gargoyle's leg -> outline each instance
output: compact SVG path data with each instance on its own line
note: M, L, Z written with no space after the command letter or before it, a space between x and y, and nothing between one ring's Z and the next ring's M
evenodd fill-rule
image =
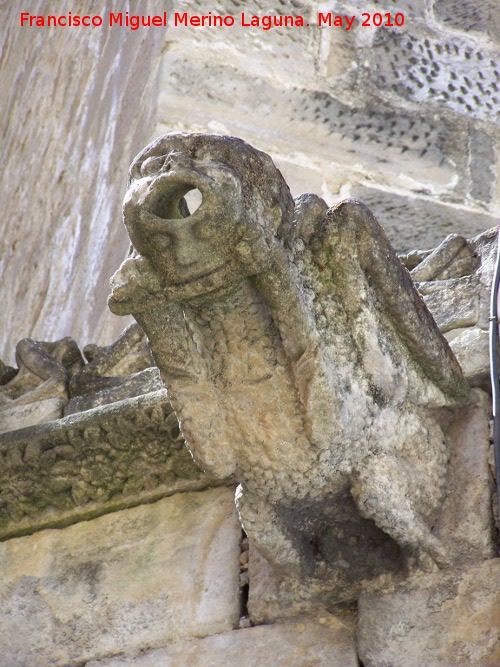
M245 494L241 484L236 491L236 504L242 526L252 543L258 550L270 563L278 574L285 579L300 578L306 575L313 575L314 561L306 556L290 536L272 505L265 499L261 498L255 494Z
M411 500L415 492L406 479L396 458L386 455L376 455L365 459L356 474L351 489L352 494L361 513L365 518L372 519L378 527L395 540L404 551L424 568L428 569L432 564L429 558L441 567L448 566L448 562L445 549L439 540L431 534L430 530L419 515Z

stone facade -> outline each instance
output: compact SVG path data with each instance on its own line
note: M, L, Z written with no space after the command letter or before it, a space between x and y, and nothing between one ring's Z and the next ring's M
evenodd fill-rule
M87 522L81 522L64 530L49 530L1 543L1 578L2 622L0 626L1 665L12 667L39 667L43 665L76 665L98 656L149 649L178 639L212 635L229 631L238 624L239 614L237 561L239 556L240 529L234 509L232 493L229 489L214 489L199 493L185 493L152 504L125 510Z
M70 335L86 342L110 343L124 327L111 318L106 309L107 285L110 270L128 251L119 226L122 193L126 183L127 166L135 154L152 135L156 117L157 63L164 44L164 30L147 34L119 28L19 27L19 14L22 9L44 17L70 11L80 15L92 12L87 1L67 2L39 0L23 8L17 3L7 3L2 9L3 52L0 67L4 96L1 124L3 162L9 165L3 175L0 190L4 219L0 244L0 274L2 278L2 331L0 337L0 357L11 363L16 342L25 337L51 340ZM169 8L169 3L152 0L145 2L115 0L106 4L105 10L154 13Z
M498 144L499 138L500 41L495 1L424 0L416 1L368 0L364 3L297 1L285 9L279 0L265 4L266 13L303 15L310 24L309 29L289 28L234 27L220 31L183 27L170 31L160 96L158 133L177 130L231 133L270 153L296 196L305 191L317 192L331 205L348 196L360 198L375 212L398 251L434 247L450 232L472 236L496 224L500 193ZM240 3L232 0L220 0L211 7L212 12L236 16L264 13L259 2ZM361 13L403 13L406 19L403 28L363 27ZM342 27L318 27L318 12L358 17L349 31ZM181 3L184 10L203 13L203 1L191 0Z
M499 664L498 535L495 525L488 382L487 319L495 234L476 236L497 223L500 196L498 103L500 47L499 13L494 0L365 0L362 12L405 12L403 29L353 27L352 31L316 26L318 11L360 16L359 2L288 2L285 10L311 18L308 30L236 28L225 31L175 27L145 31L19 30L16 3L4 7L4 52L0 67L4 90L11 91L2 116L6 170L0 187L5 223L0 243L3 319L0 356L13 367L16 342L23 338L51 340L70 334L82 343L97 342L84 353L88 376L49 397L0 402L0 571L0 666L104 667L275 664L382 667L495 666ZM152 137L173 130L236 134L273 156L295 195L312 190L332 204L349 195L362 199L377 214L399 252L432 248L451 232L473 238L466 247L482 261L475 267L462 249L460 270L415 276L423 296L452 347L474 392L474 401L457 419L449 431L450 481L437 530L453 547L453 568L412 578L383 590L365 590L357 607L321 609L295 616L275 603L275 573L256 552L248 552L233 510L233 481L224 479L220 488L197 468L185 450L155 368L91 363L125 325L105 311L108 277L128 251L119 219L127 167L134 154ZM206 4L193 0L181 3L106 2L106 10L150 13L179 10L206 14ZM241 15L242 5L235 0L219 0L209 8L213 13ZM39 1L28 8L33 14L61 13L61 3ZM403 258L412 271L430 251ZM12 371L0 364L2 390L12 379ZM283 2L267 2L266 13L285 12ZM244 11L263 15L261 3L247 2ZM84 13L86 2L72 3L70 11Z
M6 91L12 91L2 118L5 150L9 165L0 190L6 221L0 243L0 273L4 287L3 313L10 326L1 331L0 356L11 364L15 343L24 337L52 339L70 334L81 343L109 344L123 327L105 311L107 277L127 252L118 223L127 167L136 152L153 136L175 130L234 134L271 154L296 196L308 190L322 195L330 206L348 195L361 199L374 211L398 251L434 247L451 231L472 236L496 224L500 194L498 144L499 31L495 0L427 0L395 3L390 0L321 3L305 0L293 3L287 11L305 16L311 25L302 29L235 27L222 30L178 27L131 30L116 26L106 31L19 28L18 7L9 4L4 14L5 47L0 70ZM176 10L202 14L207 8L195 0L173 4L151 0L147 4L132 1L106 4L106 10L151 13ZM360 12L404 12L406 24L400 29L361 27ZM350 30L316 26L319 11L359 17ZM210 7L213 14L240 16L243 7L234 0L219 0ZM29 11L46 15L63 11L60 3L37 2ZM266 13L286 13L281 2L274 0L265 6ZM244 3L247 14L264 14L259 2ZM75 14L87 7L84 1L70 7Z

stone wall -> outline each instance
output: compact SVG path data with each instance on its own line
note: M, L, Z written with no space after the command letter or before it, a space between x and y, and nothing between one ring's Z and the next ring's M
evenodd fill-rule
M11 362L16 342L24 337L52 340L71 334L86 343L96 340L110 343L123 328L123 322L113 318L106 308L109 277L129 249L121 224L121 207L128 166L135 154L152 136L156 114L157 64L165 40L165 29L134 31L118 27L19 27L19 14L22 9L38 15L96 13L95 3L38 0L26 8L15 2L2 3L3 50L0 65L3 99L1 121L3 171L0 188L3 215L0 255L2 326L0 334L0 357ZM154 12L169 6L158 0L114 0L105 3L106 11Z
M263 3L219 0L210 7L213 13L235 16L238 25L242 11L248 16L279 13L305 16L311 27L235 27L211 29L179 27L170 30L161 90L158 133L173 129L235 134L272 155L296 195L309 190L323 196L330 205L350 195L361 199L372 208L399 251L435 246L450 231L472 235L495 225L499 211L500 182L499 175L500 38L498 12L494 0L478 0L474 3L449 0L336 2L323 3L305 0L285 4L277 0ZM403 28L363 26L361 13L404 14ZM326 13L358 17L351 28L318 26L318 12ZM178 9L200 14L207 6L198 0L175 3Z
M331 203L346 196L358 196L372 207L400 251L436 245L450 231L471 236L496 224L499 207L500 16L493 0L364 1L362 12L405 12L403 29L355 27L350 30L315 26L318 11L360 16L359 2L271 1L264 7L268 13L291 11L310 18L310 28L169 29L153 31L18 29L18 6L4 4L4 52L0 67L4 90L12 91L1 119L5 170L0 188L5 221L0 246L3 317L1 356L12 363L16 341L25 336L49 340L71 334L82 342L110 343L125 324L107 313L108 278L128 250L119 211L130 160L152 135L174 129L236 134L273 155L294 192L315 191ZM0 435L0 582L0 666L134 667L201 665L315 665L332 667L432 667L445 664L490 667L500 664L500 562L492 506L492 470L487 389L487 309L494 234L470 243L484 257L487 272L421 280L422 294L454 347L477 398L450 432L450 489L438 530L452 543L457 562L451 570L409 580L397 589L363 594L358 608L334 608L291 618L272 606L273 577L249 550L236 519L231 480L216 488L194 465L180 445L167 401L155 382L142 378L134 389L121 395L116 387L98 392L95 402L76 396L77 409L57 398L57 414L1 413L8 432ZM163 12L166 3L109 0L107 11ZM235 0L216 0L212 13L241 15L242 5ZM59 13L70 4L40 1L29 8L32 13ZM174 8L195 13L207 12L206 3L187 0ZM260 2L247 2L246 12L263 15ZM73 13L83 13L89 2L70 3ZM161 81L155 67L163 59Z
M0 269L4 325L0 334L0 357L11 363L15 342L25 336L51 339L70 334L82 342L110 343L123 327L105 308L109 277L128 249L120 224L120 204L124 191L127 167L135 153L155 134L173 130L225 132L238 135L274 157L295 195L308 190L321 195L331 204L348 195L363 199L374 211L400 251L434 246L450 231L471 236L496 224L499 209L499 130L498 113L500 64L498 16L494 1L460 2L452 0L346 2L301 0L288 4L273 0L263 8L259 2L244 3L247 16L290 12L304 16L311 26L302 28L189 28L170 25L169 29L64 29L19 27L19 7L7 2L4 13L4 54L0 65L5 99L2 123L4 163L9 165L0 185L4 221L0 243ZM360 13L404 12L405 22L402 28L361 27ZM107 1L105 11L153 13L170 9L170 4L154 0L144 3ZM75 13L88 11L89 2L57 3L39 0L29 11L43 15L71 10ZM351 29L316 25L318 12L358 16ZM241 16L242 5L234 0L217 0L209 9L214 14ZM174 10L200 14L207 11L206 3L188 0L174 3ZM162 80L157 77L160 60L163 66Z

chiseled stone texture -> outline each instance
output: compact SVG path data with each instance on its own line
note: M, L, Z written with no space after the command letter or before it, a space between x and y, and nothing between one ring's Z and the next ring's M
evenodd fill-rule
M200 493L186 493L151 504L119 512L61 530L42 531L32 536L14 539L0 545L0 596L2 611L0 630L0 666L5 667L62 667L128 651L139 651L164 645L172 640L227 632L237 625L239 617L238 582L240 529L234 508L233 493L227 489L213 489Z
M165 648L149 652L135 658L118 658L88 663L85 667L235 667L251 667L272 665L276 667L358 667L359 663L356 655L354 631L355 619L349 614L330 615L326 614L316 618L302 618L269 626L260 626L204 638L199 640L175 643Z
M236 27L225 29L179 28L171 31L164 61L157 134L175 130L234 134L270 153L284 175L294 195L310 190L322 195L329 205L363 190L372 192L371 207L400 251L415 247L415 239L431 247L452 230L470 236L493 225L498 211L498 108L500 77L500 51L497 43L500 23L494 0L436 0L432 4L417 0L374 0L363 5L347 0L281 2L273 0L266 3L217 0L210 9L215 14L238 16ZM238 25L241 14L301 14L311 26L302 28L242 28ZM361 12L405 15L403 27L361 27ZM317 26L318 12L358 16L352 30ZM201 0L187 0L182 7L188 12L207 13ZM294 55L300 51L300 65Z
M44 424L0 435L0 539L22 535L46 528L57 528L124 508L155 501L179 491L197 491L217 484L198 468L187 450L175 416L163 390L99 407Z
M496 0L435 0L433 9L435 17L446 27L450 27L467 33L472 32L486 33L492 39L500 43L500 17Z
M414 578L395 590L384 594L362 594L359 603L358 636L358 646L360 661L366 667L497 667L500 663L500 559L491 559L480 565L463 570L448 570L437 574Z
M170 10L172 3L158 0L111 0L90 10L88 2L80 1L61 3L56 0L37 0L22 8L18 3L2 2L3 47L0 68L3 96L0 124L2 164L9 166L3 170L0 191L2 206L2 235L0 239L0 274L2 278L2 320L5 324L0 335L0 356L10 363L16 342L25 336L52 341L69 333L84 342L110 343L122 329L124 322L111 318L106 308L108 275L127 253L127 243L120 229L121 201L129 162L152 133L156 109L156 65L165 41L165 30L157 27L135 31L119 26L97 28L79 27L19 27L20 9L39 15L81 14L124 11L152 14Z
M476 235L496 225L498 220L494 215L465 208L452 208L441 201L430 198L421 198L413 196L404 196L391 192L383 191L363 185L350 188L349 195L361 200L371 209L390 237L393 244L397 250L412 249L426 249L436 246L449 234L463 231L467 237ZM401 222L411 218L412 224Z

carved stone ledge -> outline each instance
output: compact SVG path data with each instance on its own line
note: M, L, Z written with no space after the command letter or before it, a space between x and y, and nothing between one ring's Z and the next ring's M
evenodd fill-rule
M178 492L201 490L209 487L230 484L229 480L215 481L204 474L194 463L180 434L177 420L167 399L165 389L92 409L40 425L25 428L0 436L0 539L29 534L41 529L65 526L110 512L154 501Z

